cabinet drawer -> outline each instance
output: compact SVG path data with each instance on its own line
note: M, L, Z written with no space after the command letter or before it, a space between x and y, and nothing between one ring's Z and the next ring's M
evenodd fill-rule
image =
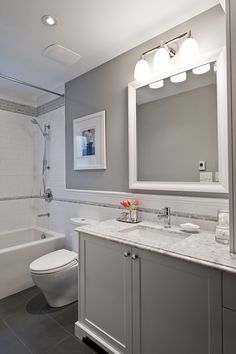
M223 306L225 307L236 311L236 274L224 273L223 274Z
M232 311L233 310L224 309L223 312L223 353L226 354L232 354L236 353L236 312Z

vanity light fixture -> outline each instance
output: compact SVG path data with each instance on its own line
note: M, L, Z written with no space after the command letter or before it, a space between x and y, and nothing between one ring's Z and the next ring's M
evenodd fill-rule
M50 15L44 15L43 17L42 15L41 21L44 25L49 26L51 27L56 25L57 24L57 20L53 17Z
M198 67L197 67L192 70L193 74L198 75L200 75L208 72L208 70L209 72L211 68L209 63L206 64Z
M186 72L183 72L181 73L170 77L170 81L173 83L178 83L182 82L186 80L187 76Z
M150 88L152 89L156 89L160 88L164 86L164 80L161 80L154 82L150 84L149 85Z
M135 66L134 77L137 80L143 81L147 79L150 74L150 70L149 65L145 58L148 55L155 52L153 63L153 70L160 72L167 71L170 67L170 59L175 56L178 49L177 42L183 38L187 37L183 43L181 47L181 60L185 63L192 63L192 61L197 59L199 54L199 49L196 40L191 36L191 30L180 35L165 42L161 42L161 44L142 53L141 57Z

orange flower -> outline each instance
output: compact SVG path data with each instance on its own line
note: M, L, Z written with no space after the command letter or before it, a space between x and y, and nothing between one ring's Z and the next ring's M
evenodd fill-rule
M126 200L121 201L120 203L124 208L128 208L129 205L128 204Z
M136 208L138 205L138 200L124 200L119 203L125 208L128 209L136 209Z

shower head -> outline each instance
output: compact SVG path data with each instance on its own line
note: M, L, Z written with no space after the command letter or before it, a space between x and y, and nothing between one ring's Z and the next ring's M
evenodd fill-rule
M47 134L48 133L44 132L42 128L37 120L38 119L32 118L31 121L31 123L37 125L41 132L43 136L46 136Z

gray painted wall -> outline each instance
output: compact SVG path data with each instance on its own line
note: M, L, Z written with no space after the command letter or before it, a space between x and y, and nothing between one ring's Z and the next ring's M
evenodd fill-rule
M66 84L65 93L66 131L66 184L67 188L76 189L82 189L116 191L129 191L128 184L128 97L127 86L130 81L133 81L133 73L135 64L140 56L140 53L160 43L161 40L167 40L191 28L192 32L199 43L202 53L210 51L220 47L225 44L225 18L220 6L218 6L206 12L135 48L75 79ZM106 110L107 158L107 169L100 171L73 171L73 120L84 115L91 114L102 110ZM179 61L178 56L172 60Z
M200 182L200 176L197 163L201 160L206 160L207 172L218 172L218 166L217 121L217 108L216 85L209 85L204 87L143 104L137 106L137 143L138 159L138 180L192 182Z

